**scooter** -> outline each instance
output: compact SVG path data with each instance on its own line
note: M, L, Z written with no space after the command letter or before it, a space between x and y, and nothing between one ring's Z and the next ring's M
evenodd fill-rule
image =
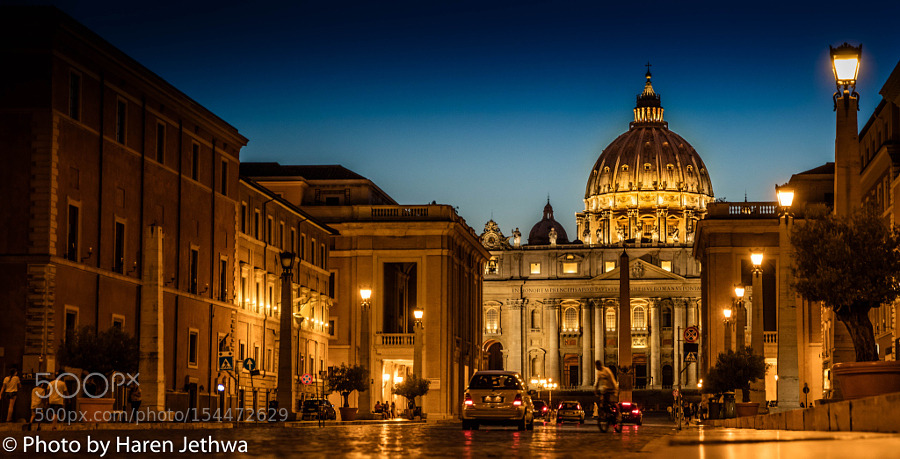
M620 420L621 419L616 404L611 402L606 407L598 418L598 426L600 431L604 433L608 431L608 430L611 425L616 433L622 433L622 426Z

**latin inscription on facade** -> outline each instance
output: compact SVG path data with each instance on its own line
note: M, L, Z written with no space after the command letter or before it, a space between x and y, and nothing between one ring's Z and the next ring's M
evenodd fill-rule
M619 290L618 286L584 286L582 287L526 287L522 290L524 294L560 294L583 293L617 293ZM687 285L667 285L637 286L631 285L631 292L691 292L699 290L699 286Z

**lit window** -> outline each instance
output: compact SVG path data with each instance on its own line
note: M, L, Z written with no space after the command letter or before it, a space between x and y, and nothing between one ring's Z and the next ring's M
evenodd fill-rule
M499 328L499 314L496 308L492 308L487 310L486 317L486 328L488 333L496 333Z
M578 325L578 321L577 312L576 308L567 308L564 314L564 331L577 331Z
M615 269L616 265L615 261L606 261L605 263L605 267L604 272L609 272Z
M530 273L533 274L540 274L541 272L541 264L539 263L531 263L530 268Z
M606 315L606 330L612 332L616 331L616 313L614 308L607 308Z
M641 306L636 306L633 308L632 319L632 328L635 329L642 330L647 328L646 323L646 310Z
M577 267L577 263L563 263L563 272L569 274L577 273L578 272Z
M673 262L664 260L665 261L661 261L661 268L666 271L671 272L672 270L672 263Z

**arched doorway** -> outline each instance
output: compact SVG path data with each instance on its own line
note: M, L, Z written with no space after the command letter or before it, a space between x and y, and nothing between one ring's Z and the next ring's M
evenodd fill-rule
M500 342L496 341L489 345L486 351L486 369L491 370L503 370L502 346Z
M673 367L670 365L664 365L662 368L662 385L665 390L672 387L674 381L673 372Z

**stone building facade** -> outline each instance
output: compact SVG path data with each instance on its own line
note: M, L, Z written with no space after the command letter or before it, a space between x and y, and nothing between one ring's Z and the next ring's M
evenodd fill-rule
M507 237L493 220L486 224L480 239L491 255L486 268L483 310L485 367L520 371L526 380L550 378L566 389L588 389L593 383L593 360L601 360L614 367L618 367L620 346L628 346L632 351L631 372L635 389L662 389L680 385L695 388L698 380L697 363L685 362L682 337L686 327L698 327L702 337L700 266L690 254L697 221L703 218L713 195L710 179L701 158L688 142L669 129L648 71L644 91L639 94L629 130L613 141L601 154L589 175L584 200L585 210L576 214L577 239L570 241L564 228L554 218L549 200L540 219L524 242L517 228ZM630 304L620 305L620 279L623 269L630 273ZM621 266L619 260L624 251L629 256L628 266ZM630 338L622 338L622 324L630 329Z

